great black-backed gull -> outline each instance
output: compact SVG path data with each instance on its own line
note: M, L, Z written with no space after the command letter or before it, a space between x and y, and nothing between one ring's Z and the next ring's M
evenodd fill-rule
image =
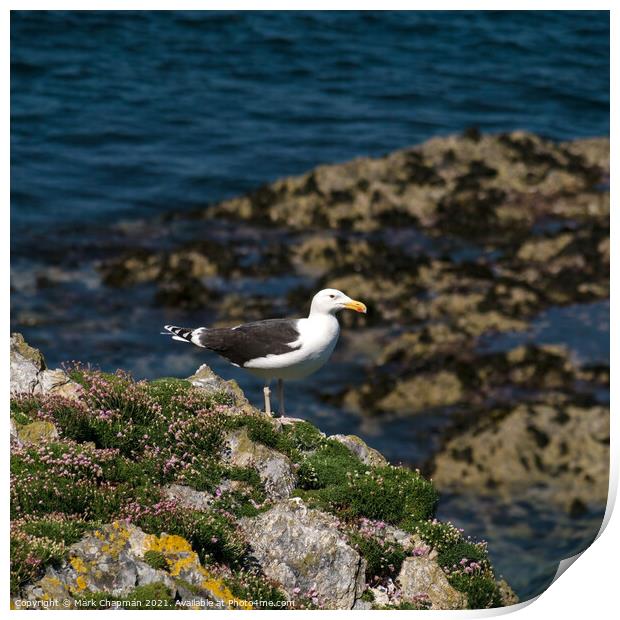
M187 342L216 352L234 364L265 380L264 395L266 413L271 414L270 393L269 383L274 379L278 380L279 415L285 415L284 408L283 381L301 379L316 371L326 363L333 351L338 340L340 329L336 313L345 308L366 314L366 306L361 302L352 299L337 289L320 290L313 298L308 318L297 319L272 319L242 324L232 328L188 328L166 325L165 329L176 340Z

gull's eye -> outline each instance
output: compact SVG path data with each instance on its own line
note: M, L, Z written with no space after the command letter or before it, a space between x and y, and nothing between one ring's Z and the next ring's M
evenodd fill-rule
M334 300L335 296L334 294L330 294L329 296L332 300L333 298Z

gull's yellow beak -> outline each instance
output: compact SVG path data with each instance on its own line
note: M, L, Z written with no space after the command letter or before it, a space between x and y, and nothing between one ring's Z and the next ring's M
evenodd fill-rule
M355 300L351 300L344 305L345 308L353 310L360 313L366 313L367 311L366 305L361 302Z

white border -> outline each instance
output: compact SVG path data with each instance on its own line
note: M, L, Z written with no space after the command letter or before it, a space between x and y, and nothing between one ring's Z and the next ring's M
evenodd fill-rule
M512 607L495 610L460 611L431 611L434 618L467 618L497 616L519 610L519 617L525 619L565 617L585 617L607 618L617 613L616 593L617 579L616 555L620 547L620 519L616 511L612 512L617 492L618 480L618 424L612 415L612 441L609 496L606 514L598 538L574 565L568 559L558 571L558 579L539 597ZM25 2L10 1L0 17L4 42L3 83L9 85L10 51L10 25L9 10L94 9L154 9L303 10L378 10L518 10L539 9L562 10L610 10L611 2L577 2L572 0L545 2L503 2L499 8L497 2L449 2L438 0L432 3L387 2L380 5L369 1L350 2L319 1L311 2L284 2L232 1L225 3L188 1L176 3L165 2L95 1L86 4L82 1L49 2ZM9 283L9 210L10 162L8 155L2 171L7 202L5 225L2 229L3 242L0 247L6 267L2 272L6 294L2 299L2 311L7 326L10 322L9 305L10 292ZM620 33L618 11L611 10L612 69L611 110L619 99L615 95L618 86L613 72L618 66L618 45L612 45ZM2 518L8 535L8 450L2 450L4 499ZM7 87L3 103L1 130L5 145L10 145L10 128L9 121L10 91ZM5 395L9 393L9 371L8 339L5 337L0 362L4 370L2 377ZM2 581L7 593L4 603L8 609L9 559L8 545L3 545ZM612 152L612 177L616 169L617 153L614 139L617 135L617 123L612 115L611 120ZM618 344L615 326L617 321L611 320L611 362L617 358ZM619 317L613 302L618 280L612 273L611 280L612 302L610 306L613 319ZM355 612L376 618L392 613L379 611ZM611 402L617 402L618 388L612 383ZM70 612L57 611L54 616L62 619ZM8 445L8 425L4 425L5 446ZM161 619L178 612L158 612ZM612 232L618 219L612 210ZM240 611L227 611L228 615L246 614ZM329 611L324 613L340 614L349 612ZM612 261L616 253L611 242ZM426 614L430 612L409 612L407 614ZM274 612L262 611L261 617ZM320 612L298 611L303 614ZM569 565L571 569L562 574Z

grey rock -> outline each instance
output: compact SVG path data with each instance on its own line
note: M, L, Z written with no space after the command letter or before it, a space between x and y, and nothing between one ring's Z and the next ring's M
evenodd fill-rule
M46 600L67 601L68 607L75 607L74 598L85 597L94 592L104 592L109 595L124 596L138 586L162 582L179 600L198 601L211 601L210 607L225 608L231 595L218 579L214 578L203 566L187 541L177 536L150 536L135 526L122 522L115 522L87 535L68 549L67 558L58 568L49 567L42 579L24 588L22 597L28 600ZM156 569L144 561L144 554L150 550L156 550L163 554L168 564L169 571ZM188 583L195 587L187 588Z
M454 589L449 583L445 574L439 565L433 560L426 556L405 558L397 580L400 584L402 590L401 594L403 601L414 602L416 598L425 595L430 599L433 609L463 609L467 607L467 600L464 594Z
M278 503L267 512L253 519L242 519L241 526L265 575L279 582L291 596L296 587L304 593L312 589L316 591L320 606L332 609L352 609L364 588L365 560L345 542L345 537L337 530L337 520L332 516L307 507L298 497Z
M164 492L166 499L173 500L183 507L195 510L207 510L214 501L214 497L209 493L196 490L188 486L176 484L171 484L164 487Z
M339 442L349 449L353 453L365 464L369 466L384 466L388 464L388 461L376 450L370 447L360 438L355 435L346 435L338 434L329 437L332 439Z
M390 604L390 599L387 592L383 589L379 588L370 588L374 596L375 606L384 606Z
M291 461L284 455L260 443L252 441L249 437L245 428L229 434L226 440L226 458L230 464L240 467L255 467L264 485L267 495L272 499L283 499L289 497L295 485L296 480Z
M12 333L10 341L10 390L12 394L26 393L31 394L40 394L53 393L68 398L77 399L81 391L81 387L73 381L60 369L52 370L47 369L43 355L36 349L27 344L20 333Z
M10 438L11 446L20 447L24 444L19 438L17 425L14 419L11 417L10 424Z
M230 396L235 406L239 408L244 412L255 413L256 410L252 407L239 386L234 380L230 380L226 381L213 372L209 365L203 364L198 368L194 374L187 379L193 386L200 388L209 392L225 392Z

